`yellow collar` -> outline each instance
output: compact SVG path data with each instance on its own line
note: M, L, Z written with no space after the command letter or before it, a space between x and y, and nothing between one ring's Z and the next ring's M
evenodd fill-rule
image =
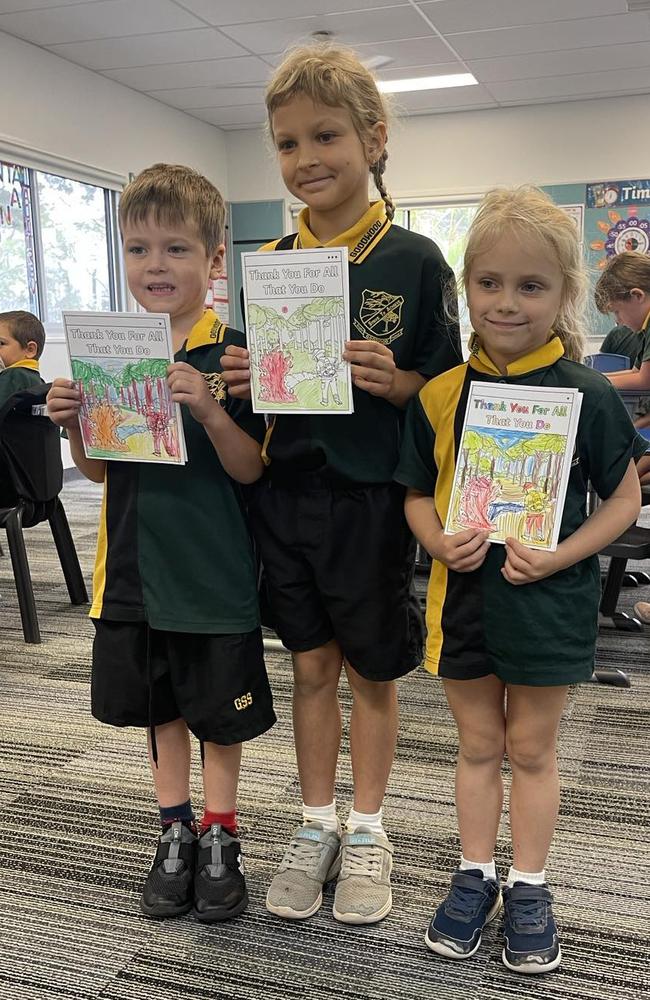
M190 333L186 342L185 347L187 353L196 348L220 342L223 340L223 334L225 330L225 326L211 309L207 309L200 320L194 325Z
M299 215L297 248L312 248L324 246L347 246L349 263L360 264L370 253L391 227L391 223L386 214L385 203L380 200L371 204L367 211L354 226L324 244L313 234L309 227L309 208L304 208Z
M649 311L646 316L639 332L645 332L647 329L650 322L650 311Z
M39 365L38 360L34 359L22 359L8 366L7 365L7 370L14 368L24 368L32 370L39 372Z
M564 348L558 336L553 335L551 339L545 344L507 366L506 375L511 376L523 375L542 368L548 367L553 364L564 355ZM476 340L477 350L470 355L469 364L475 370L488 374L497 376L502 374Z

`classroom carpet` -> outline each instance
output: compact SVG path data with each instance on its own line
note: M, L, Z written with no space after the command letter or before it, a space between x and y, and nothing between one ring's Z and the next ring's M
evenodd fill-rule
M400 682L401 726L397 755L385 804L385 823L395 846L392 913L379 925L356 928L338 924L332 917L333 888L327 888L321 912L305 922L284 922L265 911L264 894L299 815L300 798L291 738L291 672L287 653L267 655L279 722L269 733L245 747L239 807L251 905L238 920L207 927L186 918L154 923L140 916L137 899L154 851L158 822L141 732L100 726L89 713L89 658L93 630L85 608L71 608L47 525L26 532L43 642L32 647L23 642L12 574L4 537L0 573L0 997L15 1000L302 1000L306 998L491 1000L517 998L560 1000L627 1000L650 996L648 942L650 935L650 766L648 755L650 708L649 628L637 635L602 631L597 663L629 671L631 689L588 684L573 690L562 725L559 751L563 790L560 818L547 869L555 897L565 959L557 972L535 978L512 974L501 964L500 920L488 928L477 956L459 964L426 951L422 934L460 856L453 802L455 732L439 683L420 669ZM84 573L90 582L100 490L77 479L67 484L63 496ZM353 791L346 733L336 789L341 818L346 816ZM503 878L509 867L508 826L503 821L495 858ZM648 587L622 593L622 608L650 595ZM194 803L201 807L198 747L194 759ZM346 718L351 700L342 684L341 695Z

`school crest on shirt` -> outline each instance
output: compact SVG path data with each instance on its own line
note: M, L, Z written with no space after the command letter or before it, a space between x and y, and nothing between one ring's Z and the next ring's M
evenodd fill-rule
M364 339L378 342L387 345L398 338L403 334L402 319L403 296L383 291L364 289L358 317L353 319L353 325Z
M226 400L227 390L225 381L220 373L211 372L209 373L202 373L212 396L219 404L224 405Z

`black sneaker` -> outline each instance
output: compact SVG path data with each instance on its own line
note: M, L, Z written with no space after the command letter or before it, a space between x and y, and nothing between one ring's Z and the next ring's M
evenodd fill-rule
M150 871L144 886L140 902L141 911L148 917L158 919L178 916L187 913L192 908L194 871L195 867L197 837L195 833L180 821L174 821L164 831L159 839L156 854Z
M197 863L194 884L194 915L199 921L209 923L232 918L243 912L248 904L248 898L240 842L229 834L220 824L213 824L199 837Z
M498 880L484 878L480 869L457 870L452 877L450 892L438 908L425 935L425 943L429 949L448 958L463 959L471 957L479 949L483 927L498 915L502 902Z
M551 971L558 967L561 961L561 951L558 939L557 929L552 910L552 896L546 885L532 885L516 881L513 887L504 889L505 916L504 921L504 937L505 941L502 957L504 965L512 971L528 974L537 974Z

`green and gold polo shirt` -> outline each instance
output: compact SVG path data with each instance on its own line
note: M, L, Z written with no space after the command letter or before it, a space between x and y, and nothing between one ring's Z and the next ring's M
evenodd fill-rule
M188 460L184 466L108 461L100 519L91 617L119 621L147 621L152 628L169 631L221 634L251 632L259 623L255 565L238 485L227 475L203 426L194 419L186 405L181 405ZM188 363L204 374L214 395L240 427L261 443L265 430L263 418L253 414L249 402L229 398L221 376L221 357L227 345L245 346L244 335L223 325L211 310L207 310L174 358Z
M464 679L474 677L485 666L504 681L534 685L565 684L589 679L592 673L601 587L598 556L590 557L546 579L521 586L510 585L500 573L505 560L505 546L493 543L482 566L473 573L457 573L434 560L428 589L426 618L428 633L425 666L430 672L449 678ZM641 444L626 409L612 384L600 373L564 358L561 340L554 336L548 343L508 366L506 375L501 374L482 349L467 362L430 381L410 403L400 461L395 475L396 481L432 497L441 523L445 524L470 384L474 381L554 387L575 387L583 393L576 445L558 540L573 534L586 518L587 481L591 482L599 496L605 500L616 488Z
M33 359L23 359L0 371L0 408L13 395L21 390L44 383L40 375L38 361Z
M626 326L616 326L609 331L605 337L600 347L600 352L605 353L617 354L628 357L631 365L634 365L642 343L642 332L634 331Z
M650 312L648 312L643 323L641 328L636 335L640 340L640 345L637 352L636 358L633 363L635 368L640 369L644 362L650 361Z
M439 249L431 240L390 223L382 200L374 203L356 225L324 245L348 247L351 320L351 338L375 341L391 348L398 369L420 372L427 380L459 362L462 358L457 325L450 320L443 303L444 294L455 300L454 278ZM397 463L405 412L383 399L353 386L354 414L318 415L278 414L271 419L264 452L271 476L280 473L284 476L312 471L334 479L357 483L389 483ZM261 247L269 251L323 246L309 229L309 209L302 209L297 233Z

